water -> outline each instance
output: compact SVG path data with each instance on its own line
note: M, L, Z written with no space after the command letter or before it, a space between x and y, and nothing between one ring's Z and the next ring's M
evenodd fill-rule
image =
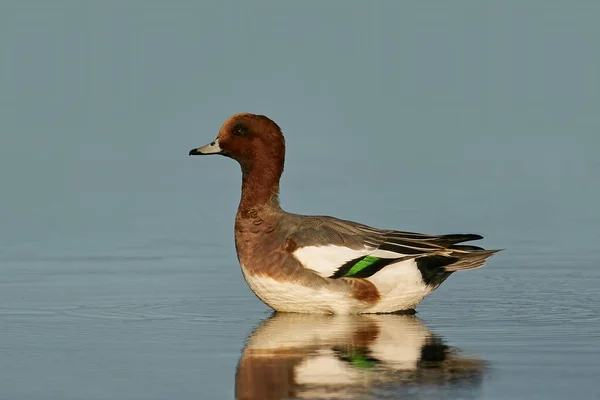
M580 398L597 398L599 344L597 290L600 279L593 255L552 254L518 257L509 249L492 259L484 269L455 275L422 304L416 317L388 316L345 317L274 315L246 289L230 247L203 247L203 239L184 241L171 240L123 250L110 249L94 256L44 256L27 251L3 256L0 297L1 399L46 399L163 398L176 395L181 398L234 398L234 390L242 398L343 398L359 395L363 398L539 398L562 399L576 389ZM82 249L84 239L71 241L72 247Z
M543 1L487 3L341 2L335 5L257 1L248 6L180 0L160 2L7 1L0 6L0 399L198 399L265 398L355 398L599 399L600 351L599 257L600 229L599 92L598 5ZM239 196L240 171L233 161L222 158L188 158L188 150L212 141L225 118L241 110L267 114L283 127L289 149L280 200L290 212L331 215L380 227L435 233L478 233L485 236L481 246L505 249L480 270L456 273L420 305L416 317L386 316L345 317L275 316L248 290L239 269L233 244L233 219Z

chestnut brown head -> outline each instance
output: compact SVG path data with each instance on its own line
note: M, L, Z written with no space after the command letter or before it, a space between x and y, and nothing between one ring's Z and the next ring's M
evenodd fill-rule
M258 165L264 167L280 165L283 169L285 150L285 144L283 135L278 125L266 116L244 113L234 115L227 120L221 128L215 141L201 147L192 149L188 155L204 155L219 154L237 160L245 173L252 170Z

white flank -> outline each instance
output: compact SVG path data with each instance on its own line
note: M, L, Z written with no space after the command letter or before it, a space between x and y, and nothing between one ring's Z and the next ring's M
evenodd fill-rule
M425 296L431 292L431 288L425 284L415 261L416 260L410 259L386 266L378 272L367 279L376 285L380 293L381 300L372 307L364 311L368 313L383 312L391 312L408 309L415 308Z
M245 269L242 264L242 270L245 278L252 291L264 302L276 311L289 312L330 314L385 313L416 308L423 298L431 292L432 288L425 284L415 261L411 259L391 264L386 266L372 276L365 278L374 284L380 293L380 301L370 307L364 303L355 299L349 292L328 289L324 287L315 288L292 282L281 282L265 276L254 276L245 273ZM305 267L312 269L324 277L329 277L345 262L365 254L368 250L359 251L337 246L324 246L322 247L307 247L297 250L294 254Z
M364 303L358 301L346 293L339 291L329 290L325 288L313 288L299 284L288 282L280 282L268 277L260 276L254 276L245 273L245 270L242 264L242 269L245 278L252 291L264 302L277 311L286 312L312 313L333 314L353 314L364 308Z

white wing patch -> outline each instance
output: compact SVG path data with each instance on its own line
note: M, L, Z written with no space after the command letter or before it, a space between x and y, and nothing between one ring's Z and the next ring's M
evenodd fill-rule
M293 254L300 262L305 267L314 270L324 277L329 277L334 274L337 270L347 262L354 259L368 255L380 258L399 258L405 256L402 254L385 250L378 250L371 247L367 247L357 250L342 246L329 245L325 246L308 246L297 249Z
M312 269L324 277L328 277L332 275L343 265L350 260L370 254L374 249L365 247L365 248L358 250L351 249L347 247L331 245L325 246L308 246L297 249L293 254L305 268Z

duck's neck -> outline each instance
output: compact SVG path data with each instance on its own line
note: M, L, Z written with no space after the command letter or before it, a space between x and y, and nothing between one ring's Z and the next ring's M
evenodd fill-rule
M246 168L242 167L242 190L240 203L238 209L238 215L244 217L255 212L280 210L279 199L279 183L283 170L283 166L279 166L272 163L262 163L259 161L250 168Z

